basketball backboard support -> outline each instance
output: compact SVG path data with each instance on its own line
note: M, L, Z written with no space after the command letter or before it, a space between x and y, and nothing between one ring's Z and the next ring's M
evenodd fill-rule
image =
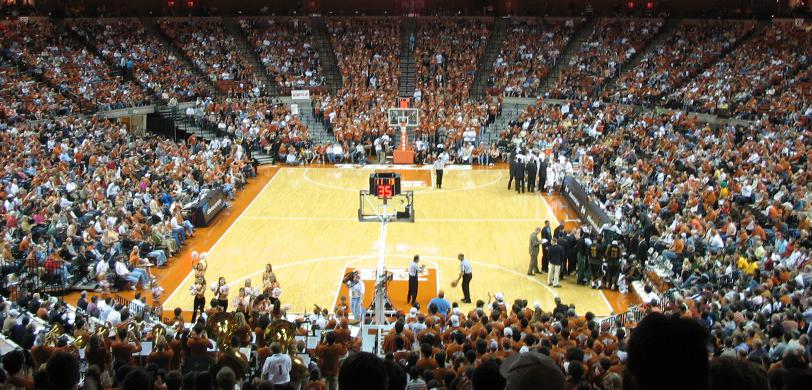
M389 222L415 222L414 205L414 197L412 191L402 191L401 194L393 196L388 199L383 199L374 194L370 194L369 191L361 190L359 193L359 203L358 216L359 222L382 222L383 219Z
M388 115L387 125L391 127L398 127L405 123L407 127L415 127L419 126L419 109L413 108L390 108L387 113Z

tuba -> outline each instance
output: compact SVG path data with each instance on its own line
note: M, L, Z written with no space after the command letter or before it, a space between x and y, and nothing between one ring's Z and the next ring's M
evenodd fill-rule
M232 337L236 328L232 313L223 312L219 312L212 315L207 322L207 335L215 340L219 350L225 350L230 348L231 340Z
M291 354L295 353L295 347L296 325L286 320L279 319L271 322L266 328L264 332L264 339L267 346L277 341L282 347L282 352Z

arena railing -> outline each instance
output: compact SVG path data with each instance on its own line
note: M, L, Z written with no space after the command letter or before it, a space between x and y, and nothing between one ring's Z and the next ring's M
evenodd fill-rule
M628 308L625 312L618 314L609 316L598 321L599 329L609 329L613 330L619 327L626 327L627 324L638 322L650 312L651 308L655 307L661 312L667 311L672 304L676 303L676 299L675 295L676 290L672 289L663 294L662 299L658 300L655 304L641 305L635 305Z

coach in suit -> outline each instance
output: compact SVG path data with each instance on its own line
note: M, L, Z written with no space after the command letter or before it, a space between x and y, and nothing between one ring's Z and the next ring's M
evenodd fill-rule
M548 272L548 250L551 244L552 236L552 231L550 227L549 220L545 220L544 227L541 232L542 244L541 243L542 251L542 272Z
M532 193L535 191L537 167L534 156L529 156L528 161L526 167L526 174L527 178L528 192Z
M514 182L515 178L516 164L517 166L516 159L516 151L515 149L511 151L509 159L509 172L510 178L509 176L508 190L512 189L511 188L511 184Z
M541 228L537 227L533 232L530 237L530 247L529 245L530 263L529 268L527 274L532 276L536 273L542 273L538 268L538 262L539 248L541 244L541 239L538 237L541 232Z
M520 153L515 156L516 162L516 172L515 170L516 187L517 193L525 193L525 182L524 184L525 176L525 166L526 158L524 154Z
M549 257L549 271L547 277L548 285L555 287L560 287L559 280L559 276L561 272L561 266L565 255L563 247L559 244L557 240L553 238L552 243L548 251Z
M547 178L547 164L545 160L543 153L540 157L539 168L539 183L538 188L541 193L543 191L546 184Z

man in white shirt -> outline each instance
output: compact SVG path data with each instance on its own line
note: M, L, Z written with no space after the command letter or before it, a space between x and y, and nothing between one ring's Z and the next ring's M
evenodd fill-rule
M434 162L434 166L436 177L436 187L441 190L442 187L443 173L445 165L448 163L449 157L448 153L443 149L437 156Z
M106 321L109 314L113 309L112 304L111 306L112 298L107 297L98 304L99 312L99 319L102 321Z
M361 281L360 274L356 273L351 281L347 282L351 297L351 310L355 319L359 321L363 324L364 318L363 298L365 293L365 287L363 281Z
M147 286L148 282L148 278L146 273L144 270L136 268L131 271L128 269L124 262L124 256L118 256L115 265L115 271L118 276L119 277L129 282L132 290L136 290L136 287L140 282L143 287Z
M275 342L271 344L271 350L273 354L266 359L262 371L262 378L271 382L275 386L284 386L290 383L290 372L292 368L292 362L290 356L281 352L281 346L279 343Z
M113 308L114 309L110 311L105 319L105 321L110 323L112 326L116 326L120 324L121 322L121 318L120 307L117 306Z

